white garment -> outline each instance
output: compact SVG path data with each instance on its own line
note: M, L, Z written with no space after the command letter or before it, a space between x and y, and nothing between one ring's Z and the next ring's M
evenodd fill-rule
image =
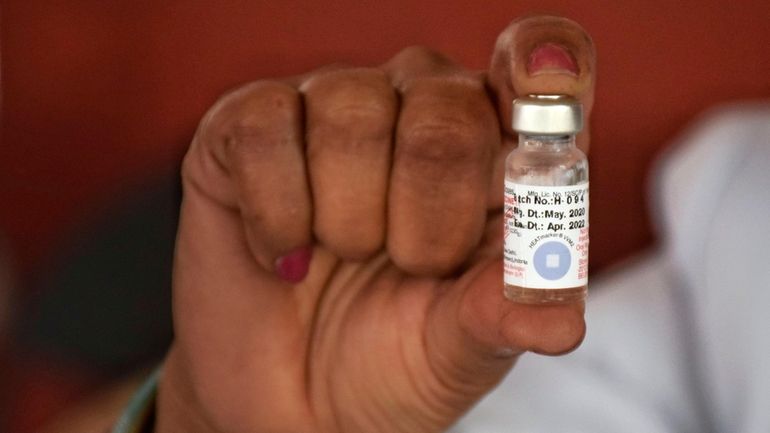
M717 432L731 433L770 432L770 105L755 103L720 108L706 115L660 160L651 190L654 207L653 216L663 241L659 250L648 253L591 282L587 311L587 337L580 349L564 357L552 358L526 354L502 384L454 427L453 433L590 433Z

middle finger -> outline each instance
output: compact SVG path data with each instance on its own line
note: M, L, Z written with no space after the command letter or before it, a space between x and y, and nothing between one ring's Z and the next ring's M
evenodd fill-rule
M500 144L500 131L495 112L487 94L482 77L453 65L445 58L425 49L406 49L386 66L401 94L402 102L397 124L388 205L387 247L390 256L400 268L415 274L440 275L449 273L465 261L482 236L486 214L487 193L491 177L492 153Z

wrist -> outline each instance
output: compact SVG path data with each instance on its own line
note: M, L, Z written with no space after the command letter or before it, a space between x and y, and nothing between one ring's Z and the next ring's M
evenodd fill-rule
M154 433L172 433L176 432L199 433L217 433L216 429L209 425L204 418L204 412L197 403L190 381L186 377L177 360L173 345L162 367L163 372L158 379L154 428L147 431Z

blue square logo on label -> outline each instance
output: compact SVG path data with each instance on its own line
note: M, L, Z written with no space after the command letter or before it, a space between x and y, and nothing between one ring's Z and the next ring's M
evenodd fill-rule
M566 275L571 265L571 255L567 246L560 242L554 241L549 241L539 246L536 250L533 259L535 269L542 278L549 280L558 280Z

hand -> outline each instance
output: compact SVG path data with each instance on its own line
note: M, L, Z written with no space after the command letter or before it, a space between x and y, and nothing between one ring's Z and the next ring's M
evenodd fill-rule
M184 193L174 269L174 313L176 338L165 363L158 404L157 432L442 432L502 379L522 351L559 355L576 347L584 336L583 303L557 306L526 306L507 301L502 294L502 209L503 159L516 143L510 127L510 104L517 94L564 93L579 96L589 114L593 98L594 49L588 36L576 23L557 17L532 17L513 22L499 37L488 73L468 71L437 53L421 48L407 48L379 68L330 67L300 77L251 83L223 97L204 118L183 163ZM577 142L586 151L589 133L583 131Z

